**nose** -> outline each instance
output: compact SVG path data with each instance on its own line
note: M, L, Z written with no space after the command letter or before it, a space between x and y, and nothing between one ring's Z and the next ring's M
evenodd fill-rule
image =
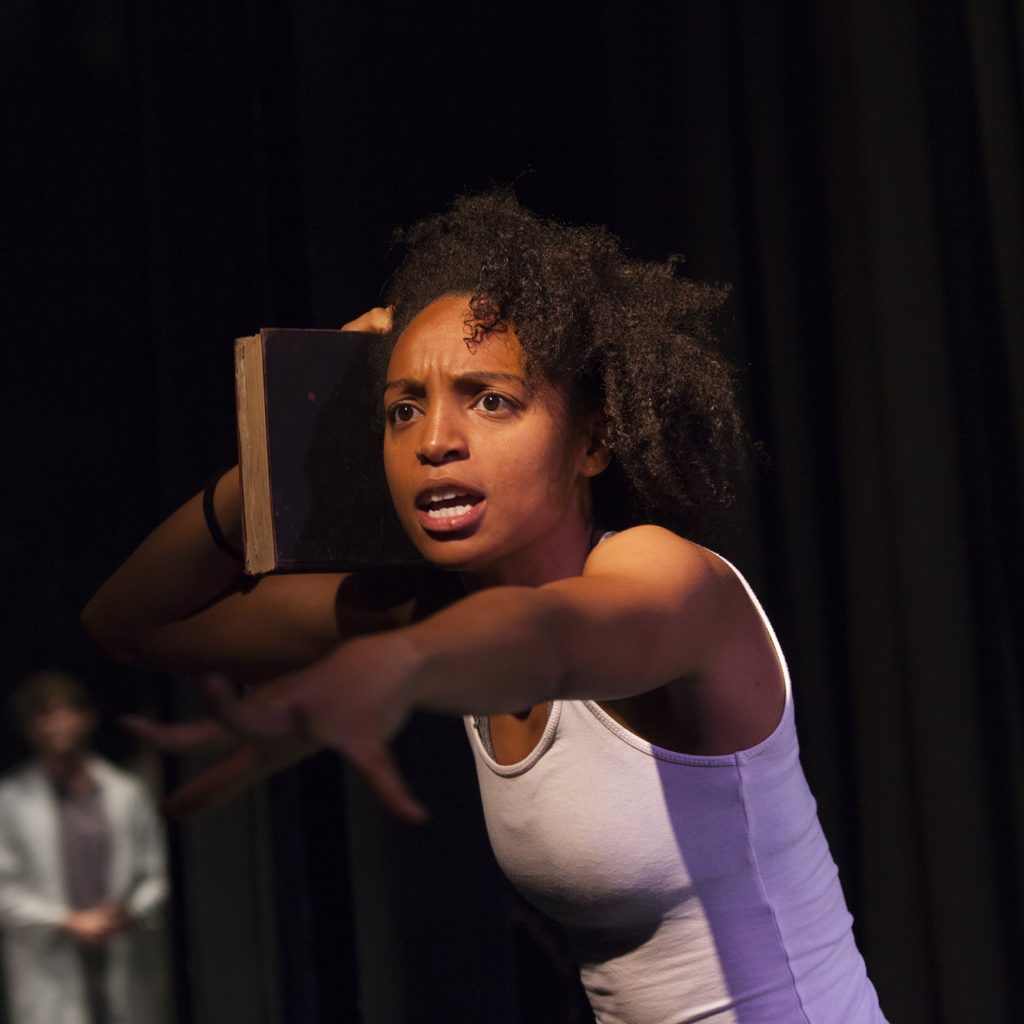
M436 403L424 417L416 455L422 464L439 465L455 461L460 461L468 456L468 443L457 414L444 403Z

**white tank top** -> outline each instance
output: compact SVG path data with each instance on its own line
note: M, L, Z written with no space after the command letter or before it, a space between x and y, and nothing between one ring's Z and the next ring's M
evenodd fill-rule
M681 1024L692 1021L753 1024L885 1024L851 931L852 922L800 763L788 671L772 627L744 578L733 567L763 619L786 678L786 698L782 718L773 733L758 746L726 756L690 756L654 746L620 726L594 701L553 701L541 740L525 759L513 765L498 765L491 753L486 720L466 719L478 773L488 831L499 864L523 896L566 928L596 1020L602 1024Z

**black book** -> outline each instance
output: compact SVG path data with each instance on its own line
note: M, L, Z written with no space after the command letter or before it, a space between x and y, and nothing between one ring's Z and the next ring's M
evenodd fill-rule
M389 496L382 465L383 418L379 381L380 335L353 332L270 328L236 341L235 352L237 414L242 495L245 568L248 573L350 571L362 568L418 564L421 560L399 524Z

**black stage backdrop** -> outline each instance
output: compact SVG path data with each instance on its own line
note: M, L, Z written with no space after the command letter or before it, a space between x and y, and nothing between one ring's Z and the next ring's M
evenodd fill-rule
M596 0L587 3L205 2L9 0L1 12L3 238L4 680L46 663L75 668L96 684L107 721L100 744L117 758L132 753L108 718L126 708L185 714L194 700L191 680L167 680L110 665L77 635L76 615L93 589L154 523L233 459L231 338L265 325L335 326L374 304L391 265L389 232L471 190L512 181L527 206L564 220L607 222L642 257L685 252L690 275L733 284L726 344L743 371L750 423L771 457L724 548L751 577L778 629L793 672L804 756L882 1005L893 1022L1020 1021L1024 970L1021 491L1024 396L1023 11L1013 0L826 0L773 4L728 0L643 6ZM178 1020L192 1022L582 1020L553 938L498 884L457 748L459 723L430 722L415 729L402 750L410 765L455 758L427 787L435 824L416 836L382 820L326 754L213 820L174 830Z

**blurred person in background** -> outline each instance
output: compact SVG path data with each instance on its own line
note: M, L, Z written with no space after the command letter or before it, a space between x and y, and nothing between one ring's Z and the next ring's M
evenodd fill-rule
M35 758L0 781L0 913L10 1024L152 1024L163 1019L162 909L168 895L163 833L151 800L140 781L93 753L90 743L98 718L83 683L64 672L48 671L31 674L15 689L9 706Z

